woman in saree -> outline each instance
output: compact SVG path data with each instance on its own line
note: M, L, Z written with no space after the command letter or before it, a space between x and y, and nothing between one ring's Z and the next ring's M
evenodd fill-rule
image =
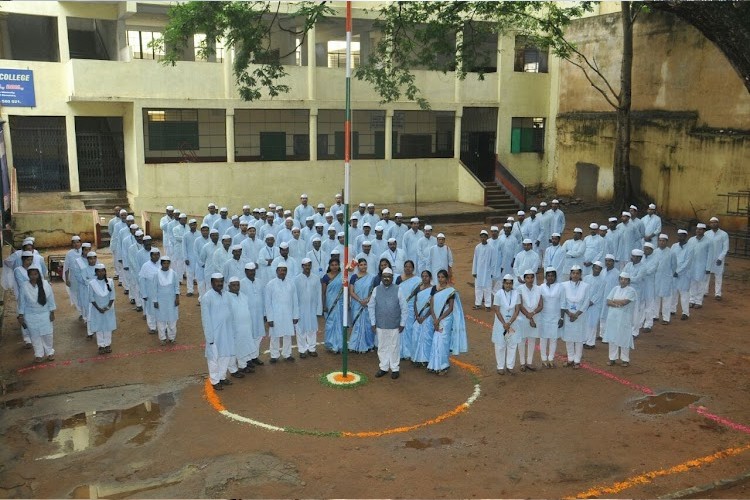
M432 287L431 283L432 277L430 271L426 270L421 272L421 282L418 287L413 306L415 320L412 333L414 345L412 356L412 361L414 364L426 367L428 362L432 346L434 328L434 324L430 312Z
M396 283L401 288L402 292L407 298L407 308L408 314L404 330L401 336L401 352L400 356L402 360L410 360L414 351L415 343L413 335L415 319L414 303L421 281L420 277L414 274L414 263L410 259L404 262L404 273L396 279Z
M343 344L343 285L339 259L330 259L326 274L321 278L325 323L325 332L324 341L326 349L331 352L337 354L341 352Z
M366 258L359 258L357 266L357 273L351 276L349 283L349 290L351 301L352 332L348 344L348 349L353 352L360 353L366 353L373 349L374 345L374 335L372 331L367 307L374 285L375 276L368 274L367 269L368 266Z
M427 370L441 375L446 374L450 366L449 357L452 350L456 354L467 351L467 347L465 321L459 296L457 290L449 285L449 276L446 270L441 269L437 274L437 282L432 292L430 309L434 326L434 335Z

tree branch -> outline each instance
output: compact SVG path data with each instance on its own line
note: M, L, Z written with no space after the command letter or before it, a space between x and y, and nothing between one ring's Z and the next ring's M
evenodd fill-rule
M603 89L596 85L590 77L585 67L581 64L576 62L571 59L567 59L570 63L577 67L582 71L584 75L591 85L591 86L595 88L615 110L619 109L619 104L615 104L611 99L611 96Z

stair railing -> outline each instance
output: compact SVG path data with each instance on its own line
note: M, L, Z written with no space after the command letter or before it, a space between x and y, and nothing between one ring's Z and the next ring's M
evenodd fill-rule
M512 198L525 210L526 209L527 195L527 188L518 178L499 161L496 156L495 167L495 180L508 194Z

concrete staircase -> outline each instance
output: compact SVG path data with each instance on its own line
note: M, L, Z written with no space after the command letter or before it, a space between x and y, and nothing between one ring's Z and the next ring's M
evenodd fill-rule
M514 215L519 210L519 206L507 192L495 182L484 182L485 190L485 205L508 215Z
M102 247L108 246L111 238L108 232L107 222L111 219L114 213L113 210L115 206L119 206L130 213L129 203L126 191L103 191L99 192L87 191L86 192L70 193L65 196L67 198L81 201L86 209L95 209L99 211L99 216L104 218L105 222L101 225L99 246Z

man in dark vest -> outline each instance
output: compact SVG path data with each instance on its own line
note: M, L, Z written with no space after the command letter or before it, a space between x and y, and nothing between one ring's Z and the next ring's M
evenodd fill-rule
M393 272L389 267L382 271L382 283L373 290L368 306L368 310L372 329L377 335L378 345L379 369L375 376L379 378L387 374L390 369L392 379L399 379L399 367L401 347L401 333L403 332L407 315L407 302L398 285L393 284Z

